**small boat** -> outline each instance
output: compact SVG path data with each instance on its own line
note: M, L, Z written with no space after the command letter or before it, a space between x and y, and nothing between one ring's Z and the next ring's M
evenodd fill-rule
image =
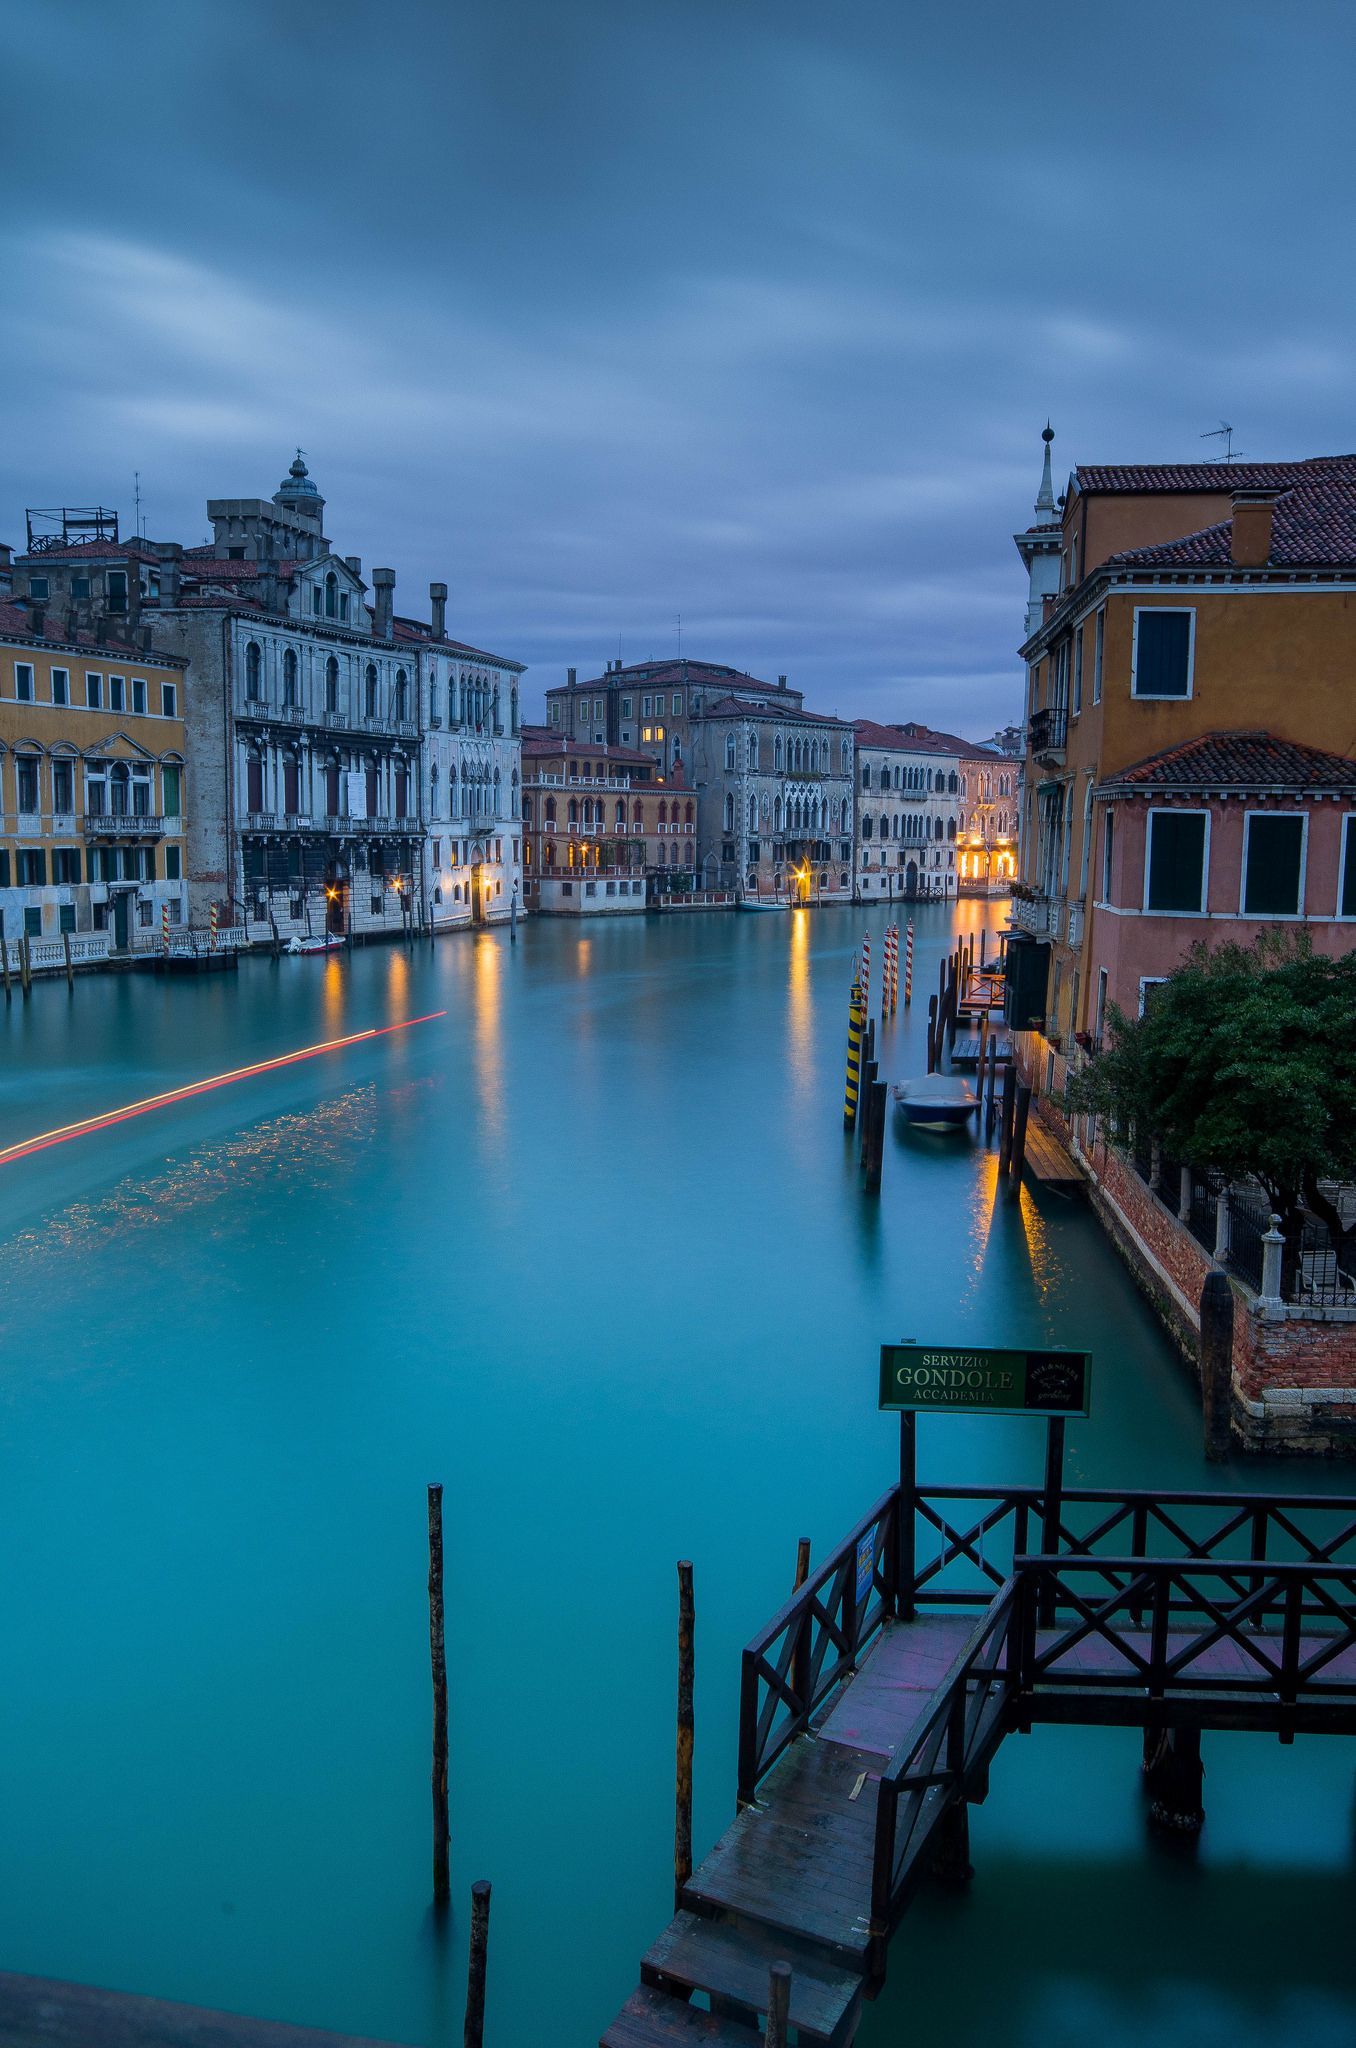
M285 951L290 955L307 955L321 953L342 949L345 943L343 939L332 935L302 937L294 936L288 941Z
M907 1126L935 1130L962 1130L978 1106L978 1097L969 1083L958 1075L933 1074L894 1084L893 1095L897 1117Z
M792 906L785 900L769 900L758 898L752 898L745 896L740 901L739 908L744 911L753 912L784 912Z

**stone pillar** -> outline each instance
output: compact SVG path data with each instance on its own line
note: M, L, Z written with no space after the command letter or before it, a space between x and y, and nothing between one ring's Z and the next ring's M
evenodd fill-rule
M1221 1189L1217 1196L1216 1207L1216 1236L1213 1256L1217 1264L1224 1266L1227 1262L1231 1247L1231 1218L1228 1202L1228 1189Z
M1281 1218L1273 1213L1270 1218L1270 1227L1262 1237L1263 1253L1262 1283L1259 1298L1259 1306L1270 1309L1277 1309L1282 1305L1280 1292L1282 1259L1284 1239L1279 1227Z
M1180 1169L1179 1186L1178 1217L1184 1223L1189 1223L1191 1215L1192 1201L1192 1169L1183 1165Z

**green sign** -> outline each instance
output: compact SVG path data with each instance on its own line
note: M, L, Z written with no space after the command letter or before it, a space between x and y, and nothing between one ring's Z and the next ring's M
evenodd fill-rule
M1038 1414L1048 1416L1087 1416L1089 1409L1091 1359L1089 1353L1065 1350L933 1348L915 1344L881 1345L879 1408L893 1410L945 1410L955 1413Z

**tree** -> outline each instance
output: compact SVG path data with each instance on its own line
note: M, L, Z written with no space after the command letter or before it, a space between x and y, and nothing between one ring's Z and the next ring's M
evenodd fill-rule
M1325 1221L1344 1265L1352 1253L1356 1230L1347 1231L1319 1182L1356 1178L1356 953L1336 960L1314 954L1308 933L1273 930L1263 934L1253 947L1194 945L1178 971L1150 993L1142 1016L1131 1020L1112 1007L1108 1045L1070 1083L1070 1108L1150 1131L1172 1154L1204 1170L1259 1182L1279 1215L1293 1265L1305 1207Z

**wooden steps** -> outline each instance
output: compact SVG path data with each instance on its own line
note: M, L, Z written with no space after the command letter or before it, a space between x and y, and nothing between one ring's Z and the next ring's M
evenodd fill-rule
M864 1983L860 1974L829 1962L823 1955L792 1937L755 1925L705 1919L682 1910L642 1959L642 1985L665 1989L686 2000L694 1991L707 1993L718 2011L738 2007L736 2015L748 2024L766 2017L770 1968L777 1961L787 1962L792 1968L790 2018L802 2044L815 2044L815 2048L837 2048L849 2038L861 2001Z
M760 2036L753 2033L747 2023L716 2016L686 2003L662 1990L644 1986L636 1990L601 2039L600 2048L755 2048Z

